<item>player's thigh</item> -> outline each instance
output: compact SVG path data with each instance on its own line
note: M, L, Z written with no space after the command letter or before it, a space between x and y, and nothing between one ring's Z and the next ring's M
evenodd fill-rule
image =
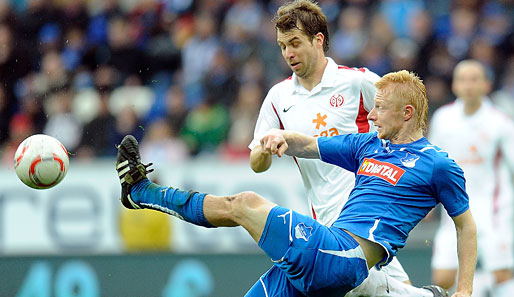
M389 276L401 282L409 282L410 284L409 277L403 267L399 261L395 256L392 261L387 265L381 269L385 273Z
M245 297L303 297L305 296L294 287L291 283L287 277L284 272L275 266L274 266L269 270L263 274L246 294Z
M360 284L367 277L368 271L363 251L355 240L347 233L340 229L326 227L311 218L282 207L274 207L270 213L259 245L271 258L275 262L274 265L284 272L295 288L307 296L342 296L348 291Z

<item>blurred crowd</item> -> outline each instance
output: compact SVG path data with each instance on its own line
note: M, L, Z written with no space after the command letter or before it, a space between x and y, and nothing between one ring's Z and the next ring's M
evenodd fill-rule
M0 0L0 155L5 163L11 164L15 149L22 140L31 134L44 133L57 137L67 148L74 159L85 159L116 156L115 146L125 134L132 134L140 140L143 159L161 162L178 161L202 154L216 154L227 159L246 158L249 152L247 146L253 137L253 130L262 100L271 86L291 75L278 47L272 19L276 9L285 1L271 0ZM318 0L330 22L330 55L338 64L354 67L366 67L380 75L399 69L415 70L426 83L431 111L453 100L450 86L453 67L459 61L466 58L476 59L486 64L495 84L493 99L503 110L514 115L514 1L457 0L453 1L430 0Z

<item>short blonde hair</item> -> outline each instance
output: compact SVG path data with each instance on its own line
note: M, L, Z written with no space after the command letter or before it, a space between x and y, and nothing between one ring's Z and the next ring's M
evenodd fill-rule
M422 81L415 73L402 70L401 71L389 73L383 76L380 80L375 83L377 89L390 93L400 100L397 101L397 108L400 108L406 105L412 105L415 110L415 115L416 127L425 132L427 128L428 102L426 91L426 89Z

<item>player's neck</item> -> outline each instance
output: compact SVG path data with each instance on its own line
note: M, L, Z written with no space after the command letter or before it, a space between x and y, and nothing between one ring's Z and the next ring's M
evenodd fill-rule
M464 111L465 115L470 116L476 113L481 106L482 104L482 100L481 98L477 100L465 100L464 103Z
M322 55L319 59L319 60L313 72L309 76L302 78L298 77L299 82L306 90L310 91L317 85L321 82L324 72L328 63L328 61L324 55Z
M423 133L421 129L413 129L415 130L410 129L400 130L399 132L396 136L391 139L390 138L390 143L393 144L406 144L414 142L422 138L423 137Z

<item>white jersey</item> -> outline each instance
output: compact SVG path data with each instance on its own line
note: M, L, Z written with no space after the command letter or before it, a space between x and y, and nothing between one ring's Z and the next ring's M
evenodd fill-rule
M367 115L374 105L374 98L376 91L374 84L379 78L376 74L364 68L351 68L337 65L332 59L327 58L328 62L320 83L310 91L306 90L299 82L295 74L271 88L262 105L254 133L254 138L248 147L251 149L260 144L261 135L273 128L294 130L310 136L331 136L350 133L367 132L374 130L371 122L367 120ZM312 210L311 215L321 223L330 226L338 217L354 185L354 174L336 166L318 160L295 158L300 171L307 194L308 201Z
M464 113L464 103L460 98L451 104L442 107L435 112L431 124L429 136L431 142L448 152L449 156L455 160L463 170L466 180L466 189L470 199L470 208L479 226L479 220L491 222L493 218L489 217L497 212L500 200L498 193L509 193L499 188L501 186L510 186L509 183L500 185L499 182L501 165L506 165L514 173L514 124L508 117L496 109L488 99L484 98L481 107L473 115L469 116Z

